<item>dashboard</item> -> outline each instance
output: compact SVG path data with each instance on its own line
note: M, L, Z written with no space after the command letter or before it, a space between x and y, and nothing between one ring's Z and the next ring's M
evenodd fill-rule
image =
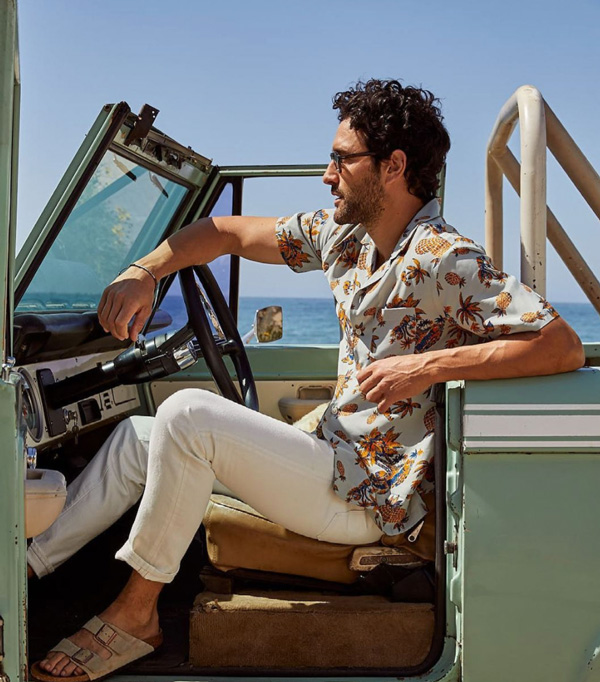
M86 398L66 405L58 409L52 409L46 403L43 387L48 382L58 381L93 368L99 364L111 361L115 356L115 351L103 353L97 353L84 356L23 365L15 368L21 374L23 391L22 407L24 420L27 426L26 442L28 446L44 449L65 439L107 423L139 407L140 403L137 385L121 385L101 391Z
M106 333L100 325L95 311L67 311L52 313L21 312L14 316L14 349L16 360L16 369L22 377L22 410L27 429L26 446L44 449L121 417L140 406L138 383L146 378L130 381L95 382L85 374L78 383L79 395L85 392L85 398L78 400L76 388L70 381L62 390L58 408L50 406L48 387L64 379L75 377L111 362L131 345L129 341L119 341ZM167 313L159 309L155 313L147 331L151 333L167 328L173 321ZM131 365L147 369L151 378L152 361L147 358L136 358L141 361ZM97 392L87 393L86 387L98 386ZM80 385L89 379L92 383Z

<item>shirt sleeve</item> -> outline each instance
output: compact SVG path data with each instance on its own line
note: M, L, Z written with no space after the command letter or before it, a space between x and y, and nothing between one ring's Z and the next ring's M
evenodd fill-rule
M474 334L484 340L495 339L502 335L539 330L558 315L548 302L513 276L496 269L481 247L473 243L466 247L458 242L440 258L437 270L437 291L445 319L454 330L453 338L460 340L462 331Z
M290 217L281 217L276 224L276 235L281 255L286 264L294 271L299 272L322 269L322 254L325 249L325 245L336 226L331 216L331 212L322 209L311 213L298 213Z

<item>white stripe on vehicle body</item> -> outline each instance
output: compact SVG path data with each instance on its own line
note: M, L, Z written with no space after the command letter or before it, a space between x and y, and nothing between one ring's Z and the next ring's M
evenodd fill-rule
M510 436L514 438L519 436L540 437L583 437L600 438L600 416L595 414L546 414L542 415L524 414L474 414L466 413L463 420L463 431L465 439L484 436L501 437Z

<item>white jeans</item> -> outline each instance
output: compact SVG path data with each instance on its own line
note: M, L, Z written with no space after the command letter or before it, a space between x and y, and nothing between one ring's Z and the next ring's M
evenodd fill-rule
M174 394L159 407L156 417L133 417L119 425L83 472L69 487L65 509L50 529L33 540L28 551L28 563L39 577L51 572L90 540L112 524L143 495L129 538L115 556L125 561L143 577L159 582L170 582L176 574L183 556L201 523L216 479L264 516L294 532L321 540L343 544L366 544L377 540L382 534L368 512L339 498L332 489L333 469L333 452L328 443L291 426L200 389L185 389Z

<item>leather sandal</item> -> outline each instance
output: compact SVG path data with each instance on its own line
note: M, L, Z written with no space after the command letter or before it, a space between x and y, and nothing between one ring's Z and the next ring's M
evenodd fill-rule
M51 651L65 653L73 663L84 670L86 674L68 676L52 675L42 669L38 661L31 666L31 673L34 678L43 682L56 682L60 681L77 682L88 682L101 679L128 664L152 653L162 644L163 638L162 632L147 640L141 640L125 632L116 626L106 623L100 618L95 616L82 627L91 633L96 641L109 653L108 657L104 658L88 649L81 648L68 639L61 640Z

